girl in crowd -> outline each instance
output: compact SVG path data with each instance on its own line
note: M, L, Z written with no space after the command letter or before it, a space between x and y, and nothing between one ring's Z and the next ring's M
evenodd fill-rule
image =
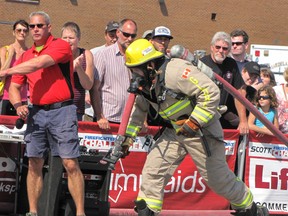
M281 84L274 87L273 87L276 93L279 105L278 108L279 128L284 134L288 134L288 68L286 68L283 74L286 83L281 83Z
M61 32L62 39L66 41L70 44L73 56L74 62L73 60L74 72L74 103L77 107L77 117L79 121L83 121L82 120L85 110L85 90L90 90L93 84L94 77L93 70L93 57L91 51L80 48L78 46L81 36L80 28L76 23L72 22L68 22L63 25Z
M257 91L256 98L256 108L272 123L273 123L276 128L279 128L278 117L277 110L278 104L275 92L272 87L273 86L267 85L262 87ZM264 126L264 124L251 113L250 112L248 119L249 128L259 133L257 135L259 138L265 134L269 135L273 135L273 133L268 129Z
M3 70L14 66L19 57L29 48L26 45L26 40L29 33L29 28L28 23L24 20L19 20L14 23L13 27L13 31L12 33L15 38L14 43L11 44L3 47L0 50L1 66L1 70ZM0 109L1 115L17 115L16 111L11 103L10 104L9 97L9 89L11 80L11 76L7 76L4 81L4 88L3 93L1 96L1 102ZM27 85L25 85L21 90L21 94L22 102L23 104L27 103L27 95L28 91L27 89Z
M276 84L275 77L273 73L269 68L265 67L261 68L260 69L260 76L264 85L269 85L273 87L277 85Z

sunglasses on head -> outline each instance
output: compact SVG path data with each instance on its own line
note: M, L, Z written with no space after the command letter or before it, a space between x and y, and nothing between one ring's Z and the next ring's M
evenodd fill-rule
M215 44L215 48L218 50L220 50L222 48L223 51L227 51L229 48L228 47L224 47L216 45Z
M258 99L259 100L263 99L264 100L270 99L270 96L266 95L268 96L259 96Z
M28 32L28 29L15 29L16 32L19 33L23 32L26 33Z
M125 37L129 38L129 37L134 38L138 35L136 34L132 34L124 32L123 31L119 29Z
M235 45L239 46L240 45L244 44L244 42L232 42L232 46Z
M34 29L37 25L37 28L41 29L39 28L43 28L44 25L47 25L45 24L29 24L29 28L32 29Z

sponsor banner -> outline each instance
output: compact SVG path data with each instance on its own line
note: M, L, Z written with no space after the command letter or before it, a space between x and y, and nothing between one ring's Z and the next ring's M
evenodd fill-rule
M165 197L163 209L172 210L186 210L225 209L229 209L229 203L223 198L219 196L209 189L200 175L191 157L188 155L175 172L164 191ZM145 136L140 135L135 141L132 147L131 146L129 156L124 159L120 159L111 175L109 198L110 203L112 208L128 208L132 209L134 206L134 200L136 199L142 180L141 172L145 162L148 148L147 146L143 146L145 142ZM108 151L115 143L117 128L110 134L85 133L85 128L84 126L79 134L80 144L86 147L88 152L92 149L95 149L99 151ZM238 144L239 134L233 130L227 130L224 134L225 141L225 151L229 168L234 171L235 167L237 148ZM159 128L151 127L149 133L152 134L156 134ZM179 200L187 200L187 202L179 202Z
M247 150L246 165L245 176L245 180L247 184L250 188L254 196L255 202L265 206L269 209L270 213L279 214L288 214L288 149L285 145L280 143L277 139L273 139L269 136L265 136L260 139L260 141L257 141L256 133L251 133L249 141L249 147Z
M165 189L164 209L187 210L213 209L218 210L225 209L229 209L229 203L223 198L217 195L209 189L198 172L190 156L187 156L175 172ZM144 145L146 139L146 135L153 135L158 132L159 127L150 127L147 132L139 135L131 148L129 156L124 159L120 159L111 175L109 197L109 201L112 208L133 208L135 199L136 199L142 180L141 172L146 159L148 147ZM111 131L103 131L99 129L96 123L86 122L79 122L79 137L80 145L86 147L88 152L90 150L103 151L107 151L114 146L118 129L118 125L112 125ZM0 202L14 202L15 186L16 173L15 172L15 163L6 156L17 157L17 145L11 145L11 143L0 143L4 146L7 156L0 152L1 163L0 178ZM232 131L224 131L225 140L226 158L230 169L234 171L235 167L236 157L239 135L238 131L230 130Z

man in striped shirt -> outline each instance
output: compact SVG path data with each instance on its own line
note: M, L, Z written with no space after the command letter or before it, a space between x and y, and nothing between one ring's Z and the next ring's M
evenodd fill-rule
M124 56L126 48L133 42L137 35L137 26L136 22L130 19L124 19L119 23L119 27L116 32L118 39L116 43L101 50L94 55L94 63L98 79L94 80L94 85L90 91L91 97L91 102L98 124L101 129L110 129L110 123L120 123L122 114L124 110L126 102L128 98L128 94L127 90L129 87L131 77L131 73L125 65L125 58Z

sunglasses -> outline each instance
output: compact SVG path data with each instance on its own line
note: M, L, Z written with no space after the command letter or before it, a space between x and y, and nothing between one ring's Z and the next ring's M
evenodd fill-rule
M215 44L215 48L218 50L220 50L222 48L223 51L227 51L229 48L228 47L224 47L216 45Z
M123 31L119 29L125 37L129 38L129 37L134 38L138 35L136 34L132 34L124 32Z
M260 100L262 99L265 100L270 99L270 96L260 96L256 99Z
M42 29L44 25L47 25L45 24L29 24L29 28L32 29L34 29L37 25L37 28L41 29L41 27Z
M239 46L245 43L246 42L232 42L232 46L236 45Z
M28 32L28 29L15 29L16 32L19 33L23 32L26 33Z

